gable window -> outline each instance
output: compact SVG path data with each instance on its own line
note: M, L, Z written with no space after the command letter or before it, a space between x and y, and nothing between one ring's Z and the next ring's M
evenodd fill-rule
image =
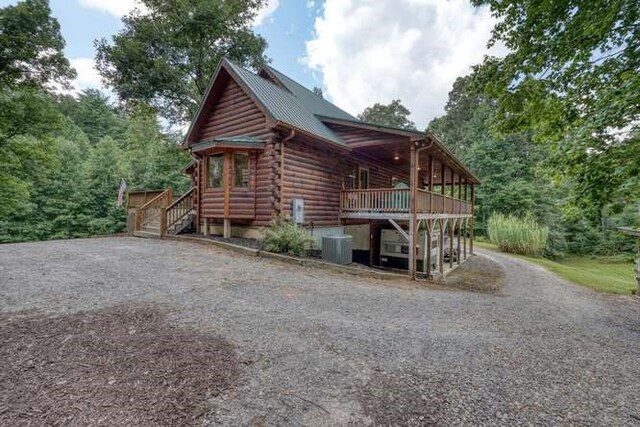
M359 178L358 182L359 186L359 189L368 189L369 187L369 169L367 168L359 168Z
M223 171L224 167L224 155L221 153L208 156L208 179L207 183L209 188L222 188L224 184L224 175Z
M250 169L249 154L246 152L234 152L234 177L233 186L237 188L249 188Z

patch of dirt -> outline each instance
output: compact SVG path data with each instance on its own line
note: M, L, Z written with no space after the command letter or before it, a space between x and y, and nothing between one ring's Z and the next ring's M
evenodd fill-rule
M119 306L106 309L59 316L0 314L0 384L0 425L32 424L41 425L200 425L209 408L209 399L226 391L237 383L239 372L238 360L233 346L222 338L176 327L167 322L165 313L156 308Z
M470 258L445 278L447 286L449 286L470 291L495 293L499 292L504 282L505 274L503 267L496 262L484 256L476 255Z
M359 397L364 413L372 420L374 425L391 425L418 426L438 424L443 415L446 398L439 393L442 385L439 381L431 381L427 378L414 374L391 374L383 372L376 372L371 378L366 387L360 388Z

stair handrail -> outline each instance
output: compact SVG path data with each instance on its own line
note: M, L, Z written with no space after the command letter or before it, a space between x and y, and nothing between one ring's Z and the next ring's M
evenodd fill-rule
M184 212L180 215L176 207L184 204L185 200L191 199L197 187L192 187L184 194L168 206L165 208L166 225L166 229L172 226L179 221L190 212L193 207L189 206L183 207Z
M162 206L157 205L164 199L168 200L172 200L172 189L168 188L158 195L141 206L136 210L136 230L141 230L143 221L145 222L146 211L151 208L160 208L160 231L162 236L163 228L163 219L165 211Z

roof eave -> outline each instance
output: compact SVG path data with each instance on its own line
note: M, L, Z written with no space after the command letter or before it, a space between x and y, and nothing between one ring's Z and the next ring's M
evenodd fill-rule
M480 180L465 166L458 160L452 152L448 149L444 145L435 135L428 131L425 133L426 137L431 139L437 147L439 149L449 157L466 175L473 180L473 184L477 185L481 185Z
M304 130L285 122L280 121L276 121L275 127L281 127L298 132L308 137L314 138L329 144L335 147L348 152L352 152L352 148L346 145L347 144L342 144L320 136L314 133L309 132Z
M425 132L400 129L368 122L359 121L354 121L323 116L317 116L321 121L335 124L339 124L375 130L409 137L413 140L419 140L425 138Z
M247 86L242 77L237 74L228 64L228 60L226 58L222 58L210 82L206 92L193 119L182 143L182 147L186 149L194 142L190 139L194 126L203 110L205 104L209 96L214 84L218 77L221 69L224 69L233 79L256 104L265 116L267 120L267 124L272 126L275 121L274 117L268 109L253 93L251 89Z
M190 137L198 118L202 112L205 104L209 96L215 82L218 77L224 61L224 58L218 65L214 74L210 81L204 97L202 99L199 105L198 109L190 123L189 129L188 130L181 145L185 149L189 147Z

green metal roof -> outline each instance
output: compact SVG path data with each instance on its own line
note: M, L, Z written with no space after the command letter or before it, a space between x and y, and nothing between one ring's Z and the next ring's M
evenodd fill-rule
M323 98L272 67L265 65L264 68L270 73L290 92L303 103L314 115L338 119L353 121L358 121L358 119Z
M214 148L218 146L245 148L261 149L266 145L265 141L249 136L232 136L230 137L221 137L213 138L196 143L190 147L191 151L196 152L211 148Z
M241 67L226 59L223 60L233 74L242 81L276 121L280 121L293 127L324 139L341 146L347 147L346 143L319 120L303 101L270 81L255 74Z

